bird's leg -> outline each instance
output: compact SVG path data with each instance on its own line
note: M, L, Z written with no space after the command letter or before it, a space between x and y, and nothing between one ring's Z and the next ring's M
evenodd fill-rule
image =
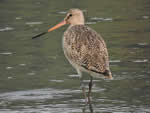
M93 83L92 80L93 82L93 77L91 75L89 85L88 98L88 102L91 103L90 96L91 96L91 92Z
M83 85L83 80L81 80L81 86L83 94L85 99L85 103L87 104L88 102L86 92L84 84Z
M89 107L90 113L94 113L94 111L91 103L89 103Z
M87 97L85 87L83 80L82 73L80 70L77 70L77 72L80 76L80 86L82 90L85 100L85 101L87 105L88 100L87 102Z

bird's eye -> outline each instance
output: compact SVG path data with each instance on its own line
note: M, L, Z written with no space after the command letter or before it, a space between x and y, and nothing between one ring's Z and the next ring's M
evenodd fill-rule
M73 15L71 14L68 16L71 17Z
M71 16L72 18L72 14L68 14L67 18L65 19L68 20Z

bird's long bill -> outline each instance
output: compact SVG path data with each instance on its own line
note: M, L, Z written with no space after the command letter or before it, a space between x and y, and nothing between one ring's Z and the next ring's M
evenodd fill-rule
M43 35L56 29L66 24L66 21L63 20L63 21L53 27L49 29L48 30L47 32L43 32L31 38L33 39L37 38Z
M63 20L63 21L53 27L48 30L48 32L50 32L66 24L66 21Z

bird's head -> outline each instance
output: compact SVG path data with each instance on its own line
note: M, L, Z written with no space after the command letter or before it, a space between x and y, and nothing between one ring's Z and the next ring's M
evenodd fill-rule
M58 28L65 25L66 24L70 24L71 26L74 25L83 25L84 23L84 17L83 12L79 9L70 9L67 14L63 21L53 27L47 30L49 31L45 32L44 32L37 35L31 38L33 39L41 36Z
M81 25L79 24L83 25L84 23L84 19L83 12L79 9L70 9L67 14L65 18L64 17L64 21L68 24L75 25Z

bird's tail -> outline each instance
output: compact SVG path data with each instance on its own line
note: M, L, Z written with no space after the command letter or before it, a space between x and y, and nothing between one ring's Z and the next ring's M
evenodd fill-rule
M104 74L105 78L107 79L111 79L112 81L113 78L110 70L106 70Z

